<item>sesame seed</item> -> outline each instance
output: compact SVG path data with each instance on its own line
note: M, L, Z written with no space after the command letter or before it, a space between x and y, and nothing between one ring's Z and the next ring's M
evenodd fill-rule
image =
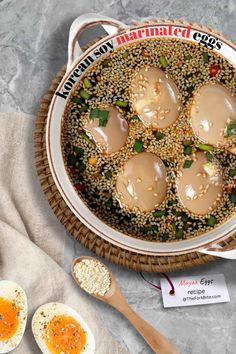
M76 278L83 289L90 294L98 295L103 296L109 291L111 284L111 279L108 271L106 267L100 262L96 260L88 259L82 259L81 261L77 262L74 266L73 270Z

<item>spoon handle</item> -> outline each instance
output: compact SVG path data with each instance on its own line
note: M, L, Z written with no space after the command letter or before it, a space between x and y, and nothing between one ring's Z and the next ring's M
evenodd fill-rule
M128 306L124 308L122 312L125 317L130 321L137 330L143 337L147 343L148 343L155 353L162 354L176 354L180 353L177 350L170 341L153 327L142 318L128 305Z
M145 340L156 354L179 354L179 352L175 346L164 336L148 323L135 312L129 305L126 301L124 297L123 297L120 292L120 296L116 296L116 301L111 301L110 304L114 307L126 317L132 324Z

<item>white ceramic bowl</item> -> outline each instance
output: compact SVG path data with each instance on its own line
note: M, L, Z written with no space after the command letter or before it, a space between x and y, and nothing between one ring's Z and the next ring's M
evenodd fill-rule
M228 248L223 248L218 245L220 241L229 237L236 232L236 215L223 224L211 231L194 238L170 243L152 242L130 237L108 226L95 215L89 209L75 191L70 181L65 168L61 148L61 125L63 113L69 96L77 82L82 79L89 67L108 52L125 44L145 39L162 37L182 39L210 47L213 51L219 53L236 66L236 46L217 33L205 27L180 21L150 21L130 26L126 26L120 22L104 16L93 14L87 14L81 16L74 21L70 29L67 71L56 91L51 103L48 115L46 133L47 153L51 172L58 189L66 203L75 215L89 228L104 239L122 248L139 253L154 255L168 255L181 254L196 251L231 259L236 259L236 249ZM106 38L101 39L84 52L79 46L78 39L82 31L87 28L98 24L102 25L108 34ZM99 59L94 55L99 52Z

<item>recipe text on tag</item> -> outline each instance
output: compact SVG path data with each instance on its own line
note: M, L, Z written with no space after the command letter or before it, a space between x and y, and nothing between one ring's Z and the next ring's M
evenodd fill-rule
M164 307L174 307L189 306L209 304L227 302L231 301L229 295L224 276L223 274L218 274L216 275L198 276L180 277L176 277L170 278L173 284L175 289L175 294L170 296L169 292L170 290L168 282L163 278L161 280L161 285L163 301Z

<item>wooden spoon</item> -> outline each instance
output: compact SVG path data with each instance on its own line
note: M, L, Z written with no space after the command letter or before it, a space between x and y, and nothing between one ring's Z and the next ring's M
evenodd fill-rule
M122 294L116 281L112 273L103 263L92 257L83 256L75 259L72 264L72 276L80 287L80 284L75 274L74 270L74 266L79 262L85 259L92 260L102 263L108 271L110 275L111 281L111 285L109 291L103 296L91 294L96 298L112 306L124 315L132 324L143 337L155 353L162 354L179 354L179 352L173 344L165 337L139 316L129 305Z

